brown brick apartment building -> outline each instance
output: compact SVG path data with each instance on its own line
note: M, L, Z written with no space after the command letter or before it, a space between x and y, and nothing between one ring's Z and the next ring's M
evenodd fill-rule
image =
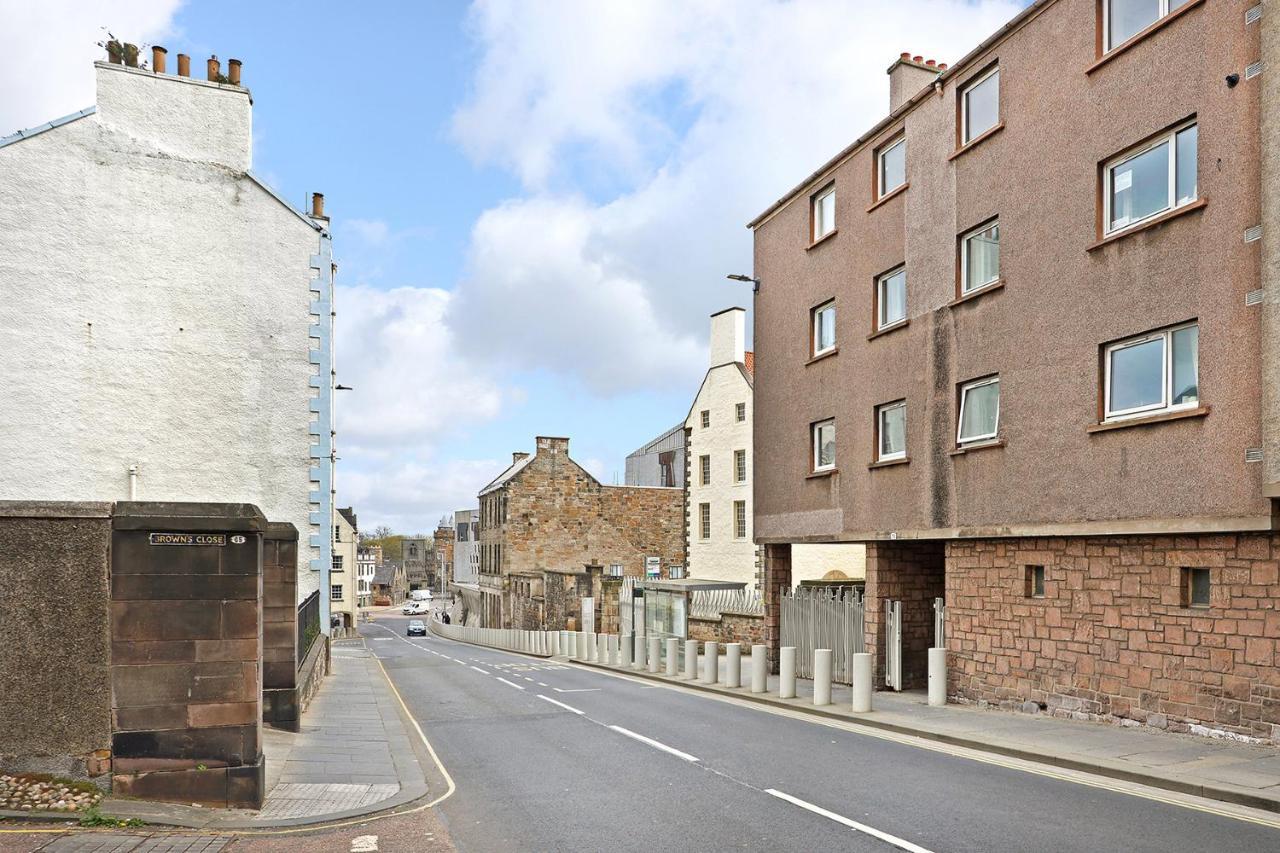
M868 643L883 674L885 601L902 601L904 682L923 685L935 596L946 596L951 695L1012 706L1033 702L1052 711L1272 739L1280 737L1280 545L1273 501L1280 492L1280 140L1280 70L1280 48L1280 10L1232 0L1144 3L1121 0L1039 0L951 68L905 55L890 67L891 114L752 222L759 291L755 306L755 535L766 547L766 581L771 599L789 584L791 542L867 542ZM777 645L777 608L772 607L769 639Z
M597 618L603 612L601 599L602 578L610 576L645 576L646 560L658 559L662 577L668 577L671 565L683 565L683 490L676 488L603 485L568 456L569 439L539 436L535 455L515 452L512 465L480 492L480 587L484 597L483 624L493 627L563 629L564 620L580 612L574 603L587 595L597 597Z

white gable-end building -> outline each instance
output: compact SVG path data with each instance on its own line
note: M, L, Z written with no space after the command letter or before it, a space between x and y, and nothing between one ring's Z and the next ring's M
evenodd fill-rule
M299 598L322 588L323 624L327 626L332 546L332 250L322 205L306 215L289 206L252 174L251 92L210 69L212 82L98 62L96 106L0 140L0 367L5 387L0 413L0 500L129 500L247 502L257 505L270 520L293 523L299 532ZM239 63L228 74L239 81Z

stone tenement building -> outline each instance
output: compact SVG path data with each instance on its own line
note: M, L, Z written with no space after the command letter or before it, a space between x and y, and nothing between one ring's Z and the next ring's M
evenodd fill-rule
M1124 4L1129 13L1114 19L1097 0L1038 0L951 68L905 54L890 67L890 114L751 222L755 241L755 541L764 545L768 597L788 585L792 543L867 542L867 641L884 672L887 602L901 602L903 684L922 684L933 633L933 598L945 595L950 694L963 699L1264 739L1280 736L1280 537L1275 533L1280 480L1280 119L1280 13L1248 14L1253 3ZM777 607L767 629L777 644Z
M602 484L570 458L568 438L538 437L536 454L513 453L513 464L480 492L480 587L484 595L483 624L494 627L563 629L562 619L580 619L580 598L595 597L597 620L602 610L601 577L645 576L646 566L656 564L661 577L668 577L672 566L684 567L682 490L674 488L615 486Z
M440 521L433 535L433 548L432 555L434 563L432 571L434 576L432 588L441 592L447 587L453 567L454 555L454 539L455 533L452 519L446 515Z
M431 549L431 540L425 537L404 537L402 541L402 557L401 561L410 590L431 588L434 571Z

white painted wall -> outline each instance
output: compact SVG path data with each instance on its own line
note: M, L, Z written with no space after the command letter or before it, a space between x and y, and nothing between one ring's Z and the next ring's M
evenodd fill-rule
M340 512L334 511L333 516L334 556L342 556L342 572L331 571L329 581L331 586L342 584L342 597L338 599L330 598L330 608L333 615L345 614L347 623L353 626L357 624L358 610L357 606L358 592L357 531Z
M319 549L308 546L309 534L325 533L309 519L309 381L318 369L308 361L310 256L318 251L319 233L244 173L250 145L248 93L111 66L98 66L99 112L0 149L0 373L4 386L0 416L0 499L127 500L129 465L139 466L139 499L255 503L271 520L292 522L300 532L298 593L301 599L319 586L321 576L308 568Z

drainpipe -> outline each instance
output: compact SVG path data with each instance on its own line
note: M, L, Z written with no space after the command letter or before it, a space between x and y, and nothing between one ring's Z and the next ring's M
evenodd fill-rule
M137 464L129 466L128 472L129 480L129 501L137 501L137 479L138 475Z

